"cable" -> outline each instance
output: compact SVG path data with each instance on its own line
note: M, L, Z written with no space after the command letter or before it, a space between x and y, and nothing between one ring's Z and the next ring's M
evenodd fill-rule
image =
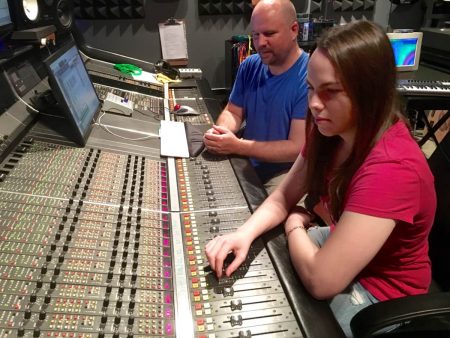
M3 74L7 82L15 97L17 99L20 101L35 112L40 113L40 111L21 98L17 93L15 88L10 81L8 75L4 69Z
M394 2L390 1L390 5L389 9L388 20L386 30L386 32L390 32L391 26L390 28L390 23L392 11L392 7L393 3Z
M159 113L154 111L155 110L147 109L147 112L148 110L151 114L152 115L147 114L142 111L137 109L133 109L133 111L135 111L143 115L148 117L152 117L157 120L160 121L161 121L163 116Z
M107 113L104 111L102 111L102 113L99 117L96 123L97 124L106 131L112 135L121 139L133 141L140 141L155 138L159 138L159 135L155 134L151 134L147 136L138 138L130 138L119 135L113 132L105 125L101 123L101 118Z

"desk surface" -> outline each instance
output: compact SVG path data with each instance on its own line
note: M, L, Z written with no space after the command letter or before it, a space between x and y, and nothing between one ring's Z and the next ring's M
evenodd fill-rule
M432 80L437 81L450 81L450 73L446 73L426 66L421 64L420 64L417 71L398 72L398 79L403 80L409 80L428 81Z

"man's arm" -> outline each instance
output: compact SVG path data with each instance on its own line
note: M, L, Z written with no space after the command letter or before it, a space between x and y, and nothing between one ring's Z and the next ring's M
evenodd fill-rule
M243 121L243 109L240 107L230 102L228 102L226 106L222 112L219 116L216 122L216 126L221 126L226 128L235 134L239 130Z
M204 141L208 150L221 155L234 154L255 158L265 162L294 162L303 147L305 140L305 120L299 119L292 119L288 140L274 141L258 141L242 139L237 138L236 135L225 127L219 126L215 126L204 135ZM227 122L230 123L233 119L228 119Z

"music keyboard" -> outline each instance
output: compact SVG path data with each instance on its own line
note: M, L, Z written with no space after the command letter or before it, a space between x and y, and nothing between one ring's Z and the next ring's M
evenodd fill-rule
M450 96L450 81L429 81L407 80L398 80L397 85L397 89L401 95L421 96Z

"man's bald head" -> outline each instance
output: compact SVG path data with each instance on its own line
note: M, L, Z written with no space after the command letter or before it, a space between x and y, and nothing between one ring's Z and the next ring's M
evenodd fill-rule
M277 15L281 17L287 24L291 24L293 22L297 20L295 7L290 0L261 0L257 2L257 3L253 11L252 16L257 15L261 12L265 12L267 13L273 12L273 15Z

